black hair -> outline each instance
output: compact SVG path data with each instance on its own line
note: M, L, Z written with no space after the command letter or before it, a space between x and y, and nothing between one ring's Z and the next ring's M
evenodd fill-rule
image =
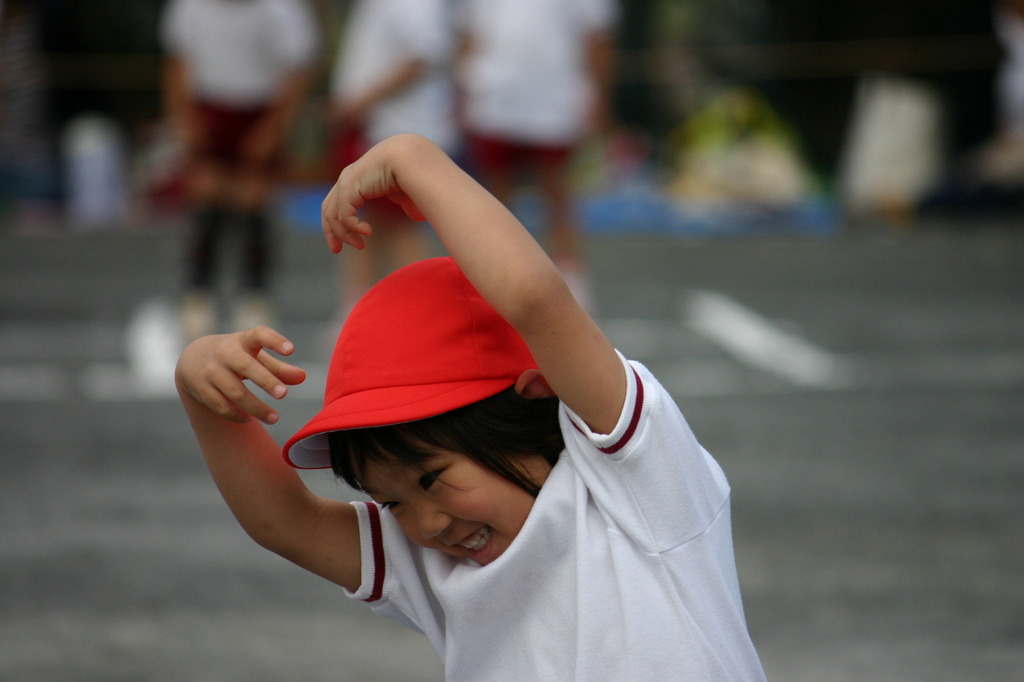
M536 498L541 486L531 480L518 460L539 455L553 467L565 445L559 426L557 398L527 399L510 388L489 398L433 417L406 423L328 432L332 471L352 487L361 491L367 462L387 463L398 462L425 473L428 461L441 450L458 452L513 483Z

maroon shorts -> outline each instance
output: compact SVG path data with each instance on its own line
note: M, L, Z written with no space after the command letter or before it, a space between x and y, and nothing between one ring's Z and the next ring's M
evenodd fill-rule
M333 134L331 144L330 164L332 173L336 177L347 166L359 159L371 147L365 135L361 125L340 126Z
M203 139L196 155L202 159L208 159L231 165L241 164L246 160L243 155L243 144L249 134L267 113L268 108L264 106L239 108L206 102L197 102L195 106L203 128ZM279 167L283 161L283 150L278 149L267 161L267 167Z
M523 167L561 166L568 162L574 149L572 145L547 145L515 142L471 133L466 136L468 154L471 163L476 170L483 173L490 173Z

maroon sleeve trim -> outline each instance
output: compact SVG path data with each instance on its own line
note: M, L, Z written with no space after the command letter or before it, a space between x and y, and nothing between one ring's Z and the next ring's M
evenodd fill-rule
M624 447L635 433L638 426L643 407L644 394L641 380L635 369L631 367L636 383L636 397L632 414L628 425L622 437L615 443L610 446L598 448L601 452L607 454L614 454ZM570 420L574 427L581 433L586 433L575 422L574 420Z
M614 454L624 447L635 433L638 426L643 406L644 395L642 382L635 369L631 367L636 381L636 396L632 415L628 426L621 439L613 445L598 449L605 454Z
M378 601L382 597L385 574L385 559L381 521L379 508L374 503L366 503L366 509L368 510L371 533L372 549L374 565L374 578L372 591L370 596L363 601L367 602Z

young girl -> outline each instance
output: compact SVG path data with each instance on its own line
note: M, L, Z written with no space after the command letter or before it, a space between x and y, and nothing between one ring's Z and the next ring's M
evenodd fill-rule
M323 204L324 231L331 251L363 246L373 228L355 216L359 206L386 195L414 218L429 221L452 256L411 265L383 280L356 306L342 331L332 360L322 410L285 445L285 459L260 422L275 423L279 414L248 390L244 379L279 400L305 373L270 354L290 355L294 345L268 327L200 339L186 348L177 366L176 383L211 472L238 521L259 544L336 583L378 612L424 632L443 659L448 680L761 680L764 675L746 629L733 557L727 483L716 462L700 447L671 398L645 368L620 356L571 294L555 266L519 222L432 143L414 135L386 139L344 171ZM373 498L373 503L334 501L312 495L293 468L328 467Z

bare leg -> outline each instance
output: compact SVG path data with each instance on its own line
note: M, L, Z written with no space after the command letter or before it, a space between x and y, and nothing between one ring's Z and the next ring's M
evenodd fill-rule
M180 307L182 330L187 341L215 331L217 319L212 292L214 284L218 247L222 241L229 215L229 207L226 199L228 183L226 170L210 160L197 161L190 174L189 193L194 209L193 225L185 249L187 290L181 300Z
M549 237L549 249L554 260L581 260L576 220L574 212L573 199L569 178L568 159L559 162L543 163L538 170L538 185L547 209Z
M594 313L594 304L581 247L569 173L569 158L560 160L541 164L538 170L538 184L547 209L549 238L549 249L552 259L559 268L574 295L582 306Z

